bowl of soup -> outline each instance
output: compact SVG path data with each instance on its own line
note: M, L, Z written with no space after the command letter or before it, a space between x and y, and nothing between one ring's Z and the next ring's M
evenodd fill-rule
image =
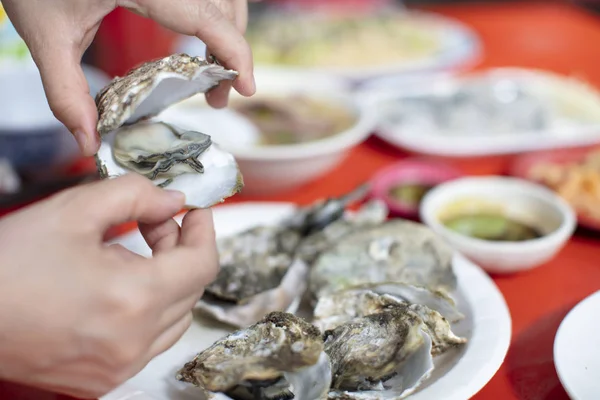
M218 110L208 107L203 96L197 96L171 107L162 114L161 118L184 128L197 130L211 135L213 141L234 155L244 176L244 193L257 194L269 194L290 190L311 182L333 170L343 161L352 149L370 135L376 123L376 117L373 109L353 96L348 86L344 81L323 75L310 73L292 73L256 70L255 74L257 89L256 94L249 98L243 97L232 90L227 108Z
M423 222L445 239L458 251L491 273L510 273L532 269L548 262L562 249L575 230L576 224L575 213L569 204L553 192L542 186L522 179L495 176L461 178L441 184L427 193L421 204L420 214Z

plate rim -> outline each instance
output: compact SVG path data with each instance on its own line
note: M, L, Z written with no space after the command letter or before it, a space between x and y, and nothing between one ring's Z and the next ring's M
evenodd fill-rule
M495 333L495 343L491 347L487 341L472 341L474 335L480 328L474 322L471 340L471 345L460 357L454 366L425 389L411 395L410 398L416 400L425 400L437 391L443 392L443 397L447 400L461 400L470 398L477 393L492 379L503 363L509 348L512 336L512 322L510 312L504 296L491 278L478 266L459 254L455 254L453 262L461 265L456 273L459 283L469 279L478 279L477 285L470 284L471 290L461 292L471 310L475 322L478 318L484 321L489 318L490 309L494 310L493 318L499 322L493 327L480 326ZM238 203L226 204L215 207L213 213L221 213L246 209L245 212L251 212L259 209L274 208L282 214L284 209L290 211L297 207L296 203L288 202L266 201L249 201ZM156 400L151 393L146 393L126 382L98 400ZM109 243L119 243L126 239L139 235L139 231L136 229L111 240ZM460 377L469 376L468 380L462 379L465 384L457 385L453 384L454 374ZM473 373L473 363L478 359L482 359L481 364ZM175 219L180 223L183 215L179 214ZM448 396L448 387L452 388L452 393ZM437 383L438 389L434 389Z
M570 398L574 399L578 399L577 392L569 382L567 378L568 375L562 367L561 369L561 363L558 359L557 355L560 354L559 348L565 337L565 331L573 319L581 310L584 307L588 304L595 301L600 304L600 290L597 290L579 301L567 314L562 320L556 333L553 345L553 362L560 382Z

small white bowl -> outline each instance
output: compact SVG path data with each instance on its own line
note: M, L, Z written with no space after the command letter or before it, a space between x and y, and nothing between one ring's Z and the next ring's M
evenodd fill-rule
M491 273L510 273L532 269L549 261L560 251L574 232L576 225L576 217L572 208L555 193L539 185L521 179L495 176L462 178L444 183L429 191L422 201L420 209L421 220L450 244L455 249ZM497 207L505 215L535 227L545 234L537 239L518 242L497 242L478 239L462 235L447 228L440 221L441 215L449 206L463 200L474 201L482 205Z
M258 90L255 96L268 95L280 96L284 95L301 94L320 100L329 100L351 111L356 118L354 125L344 131L323 139L299 144L263 146L252 145L252 138L258 134L254 125L230 109L216 110L205 108L204 96L198 96L174 106L162 113L159 118L188 129L197 129L212 136L214 141L235 156L243 175L245 184L244 193L255 194L264 194L290 190L312 181L326 174L340 164L348 154L350 150L363 141L372 133L376 123L375 110L353 97L346 82L326 75L307 73L294 73L262 69L258 69L254 72ZM242 97L232 89L230 96L230 103Z

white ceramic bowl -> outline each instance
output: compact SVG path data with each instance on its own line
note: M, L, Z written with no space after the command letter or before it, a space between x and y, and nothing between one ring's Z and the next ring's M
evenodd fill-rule
M255 73L257 92L255 96L269 95L303 94L319 99L330 100L350 110L356 117L356 123L347 130L324 139L300 144L265 146L252 145L252 137L257 135L256 128L244 118L230 109L216 110L205 107L204 96L198 96L170 108L161 114L160 118L188 129L195 129L211 135L216 143L234 155L242 171L245 184L244 193L257 194L273 193L293 189L323 176L341 163L352 148L366 139L371 133L376 123L376 119L373 109L358 101L351 95L349 87L345 81L321 74L303 73L302 74L279 71L257 69ZM242 97L232 90L230 102Z
M576 218L573 209L555 193L539 185L516 178L490 176L462 178L444 183L429 191L422 201L420 210L421 220L442 237L458 251L491 273L509 273L526 270L542 265L552 259L565 244L572 234L576 226ZM445 227L440 220L440 214L454 203L466 200L481 202L477 206L483 205L497 207L506 215L535 227L545 234L540 238L519 242L494 242L464 236Z

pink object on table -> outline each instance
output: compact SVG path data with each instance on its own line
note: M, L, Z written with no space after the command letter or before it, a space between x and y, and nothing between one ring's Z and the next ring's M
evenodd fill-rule
M443 182L463 176L460 171L449 165L438 161L434 161L423 158L412 158L391 165L377 172L372 179L372 192L370 196L383 200L386 204L392 214L408 218L417 218L420 205L407 204L393 198L390 194L390 190L394 187L403 184L416 184L430 186L434 186Z

